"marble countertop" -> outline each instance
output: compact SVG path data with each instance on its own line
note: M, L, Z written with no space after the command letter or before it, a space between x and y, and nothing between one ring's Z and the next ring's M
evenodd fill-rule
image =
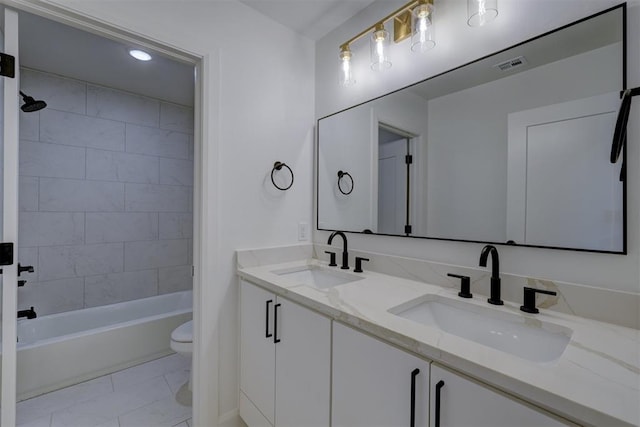
M519 310L519 304L505 302L505 306L490 306L484 297L465 299L465 303L521 317L529 324L549 323L573 330L568 346L559 359L551 362L537 363L446 333L436 327L426 326L392 314L388 310L415 299L430 294L459 301L456 290L368 271L358 275L363 279L322 290L310 287L273 272L312 265L330 268L325 262L311 259L274 264L245 267L239 266L238 273L240 277L339 321L357 328L423 357L444 364L580 424L602 427L609 426L640 426L640 331L615 325L541 309L539 314L526 314Z

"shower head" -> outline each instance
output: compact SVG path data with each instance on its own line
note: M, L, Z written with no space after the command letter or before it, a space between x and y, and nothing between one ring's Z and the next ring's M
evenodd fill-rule
M24 103L21 107L22 111L27 112L34 112L43 109L47 106L46 102L42 100L36 100L32 97L27 95L20 91L20 95L22 96Z

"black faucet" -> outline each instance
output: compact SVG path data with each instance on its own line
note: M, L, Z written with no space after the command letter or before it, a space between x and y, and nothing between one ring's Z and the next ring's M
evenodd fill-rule
M340 231L334 231L330 236L327 243L329 245L331 245L333 238L337 235L341 237L342 237L343 242L342 263L341 269L349 269L348 261L347 240L347 239L344 233Z
M17 313L17 317L18 319L26 317L28 319L33 319L37 317L37 315L35 311L33 305L30 309L24 310L19 310Z
M501 287L499 273L499 258L497 249L491 245L486 245L482 250L479 261L479 265L486 268L488 255L491 254L492 260L492 270L490 292L490 297L488 300L489 303L495 305L502 305L504 304L501 298Z

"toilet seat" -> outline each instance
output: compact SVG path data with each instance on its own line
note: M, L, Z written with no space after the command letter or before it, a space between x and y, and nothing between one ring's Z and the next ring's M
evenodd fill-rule
M171 340L182 343L191 342L193 341L193 320L186 322L178 327L172 332L171 336Z
M189 321L177 327L173 332L172 331L170 345L171 349L178 353L187 354L192 353L193 349L193 321Z

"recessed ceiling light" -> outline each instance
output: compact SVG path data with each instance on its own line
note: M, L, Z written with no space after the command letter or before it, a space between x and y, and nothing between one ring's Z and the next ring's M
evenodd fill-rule
M129 51L129 54L136 59L142 61L148 61L152 59L151 55L146 52L145 52L141 50L133 49Z

